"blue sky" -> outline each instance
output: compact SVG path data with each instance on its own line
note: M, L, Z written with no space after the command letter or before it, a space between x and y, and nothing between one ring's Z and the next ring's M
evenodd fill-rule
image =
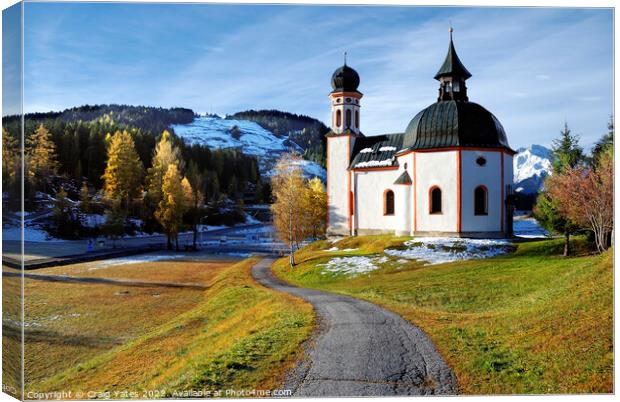
M271 108L309 115L329 122L330 76L342 63L342 53L348 50L348 61L361 75L362 108L361 125L367 135L403 131L414 114L436 100L437 82L432 78L444 59L448 44L448 25L452 22L456 47L462 61L474 76L468 82L470 100L481 104L494 113L504 125L512 148L536 143L549 145L565 121L581 136L583 144L589 147L606 129L607 121L613 110L613 12L609 9L488 8L328 6L255 6L179 4L27 3L25 9L25 112L56 110L83 104L112 103L189 107L198 112L232 113L239 110Z

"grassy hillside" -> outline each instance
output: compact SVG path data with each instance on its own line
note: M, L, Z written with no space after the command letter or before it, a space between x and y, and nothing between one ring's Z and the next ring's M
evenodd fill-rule
M257 259L249 259L239 263L194 261L164 261L91 270L84 263L80 266L52 268L49 273L131 279L137 271L141 280L150 280L201 283L208 286L207 291L158 287L136 287L27 281L27 318L38 323L37 334L27 334L26 369L30 374L26 390L41 392L67 390L117 391L127 390L139 392L133 396L142 399L165 396L183 396L182 392L187 390L272 389L279 385L284 371L293 364L301 342L307 338L313 326L314 316L310 305L296 298L264 288L253 281L249 270ZM52 315L61 317L55 320L46 319Z
M338 243L318 242L299 252L297 260L303 262L291 272L286 260L279 260L273 270L282 278L296 284L347 294L374 302L396 312L423 329L432 339L457 375L461 394L552 393L608 393L613 391L613 255L611 250L603 255L589 255L584 251L580 257L561 258L561 241L554 240L520 244L515 253L500 257L429 266L416 262L388 261L378 270L356 277L322 271L321 264L336 256L373 254L403 241L387 236L369 236L342 240ZM333 246L351 251L325 251ZM575 249L584 250L583 243L578 243Z

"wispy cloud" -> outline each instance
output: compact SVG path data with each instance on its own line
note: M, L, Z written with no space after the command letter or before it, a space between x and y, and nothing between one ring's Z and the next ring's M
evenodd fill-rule
M607 119L612 110L612 14L610 10L482 8L365 7L188 5L27 3L26 44L26 110L56 109L87 103L121 103L192 107L195 111L229 113L249 108L274 108L311 115L329 122L328 92L331 74L342 62L343 51L349 52L349 62L361 75L363 131L369 135L403 131L410 119L422 108L435 101L438 85L432 78L446 54L449 20L455 27L455 41L460 57L474 75L468 82L470 99L487 107L503 122L513 147L536 143L550 144L568 115L570 125L590 143L605 131Z

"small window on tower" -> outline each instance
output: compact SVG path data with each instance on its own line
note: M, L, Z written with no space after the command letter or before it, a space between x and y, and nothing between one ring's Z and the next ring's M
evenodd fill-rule
M351 111L352 110L348 109L346 111L346 128L350 128L351 126L352 120L351 115Z
M356 111L355 114L355 126L358 130L359 128L359 111Z
M337 110L336 113L336 127L341 127L342 120L341 111L342 110Z
M480 166L485 166L486 164L486 159L483 157L481 156L476 159L476 163Z
M350 103L351 102L351 98L346 98L346 103Z

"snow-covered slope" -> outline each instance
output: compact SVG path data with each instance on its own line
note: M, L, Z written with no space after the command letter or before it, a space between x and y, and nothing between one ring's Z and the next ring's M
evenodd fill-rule
M513 160L514 181L516 191L528 194L536 194L541 187L544 179L550 172L551 168L551 150L543 146L534 144L526 148L519 148Z
M246 154L258 156L261 173L270 175L277 159L283 153L289 151L303 152L302 148L285 136L277 136L254 122L246 120L223 119L215 117L206 117L202 116L195 119L192 123L172 125L172 128L177 135L183 138L189 143L195 143L205 145L214 148L239 148ZM310 161L305 161L303 165L305 174L309 177L317 176L324 181L326 177L326 171L319 165ZM238 128L237 135L234 135L234 126Z

